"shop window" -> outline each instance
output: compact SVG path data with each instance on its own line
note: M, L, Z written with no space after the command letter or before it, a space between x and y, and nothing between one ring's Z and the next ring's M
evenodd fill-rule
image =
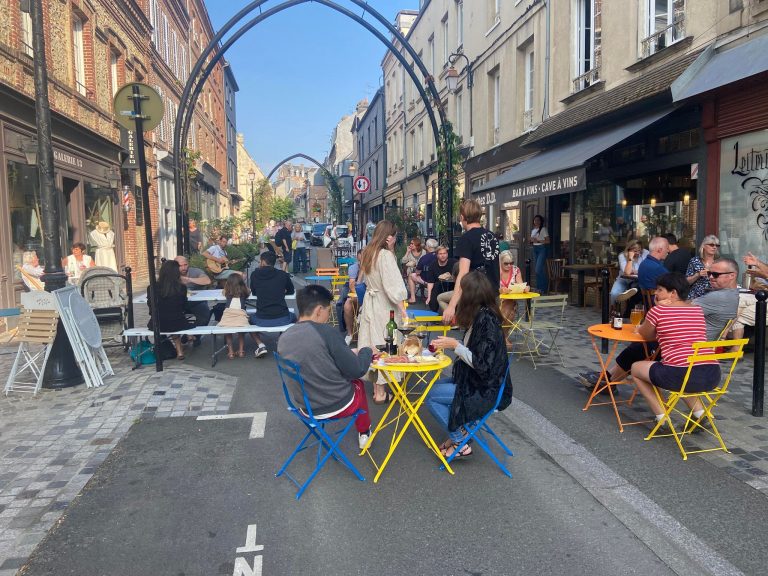
M12 243L12 263L14 267L23 264L22 258L25 251L36 251L39 259L43 264L43 229L42 214L37 167L13 161L7 161L7 177L9 204L9 221ZM21 278L16 270L15 275L16 281L21 282Z
M84 182L84 201L86 220L86 227L88 232L89 246L89 252L93 257L95 254L96 246L90 240L90 232L105 224L112 230L114 230L114 191L104 186L90 182Z
M657 144L657 152L660 154L667 154L695 148L699 146L700 136L698 129L691 129L674 134L660 137Z

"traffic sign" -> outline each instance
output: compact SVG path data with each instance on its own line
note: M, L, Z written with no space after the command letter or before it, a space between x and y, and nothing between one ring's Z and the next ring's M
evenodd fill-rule
M356 191L361 194L366 193L370 188L370 180L366 176L360 175L355 178L354 182L354 186Z
M151 131L159 124L163 117L164 107L160 95L151 87L142 83L130 83L121 87L115 95L113 101L115 118L120 125L127 130L136 130L134 107L134 101L133 86L139 86L139 96L142 100L143 131Z

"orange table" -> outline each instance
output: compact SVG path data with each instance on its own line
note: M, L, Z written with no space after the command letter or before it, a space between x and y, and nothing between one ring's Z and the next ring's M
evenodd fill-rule
M646 357L650 360L654 355L649 355L647 345L651 341L645 339L635 331L635 325L624 325L621 330L613 329L610 324L596 324L587 328L592 340L592 345L597 355L601 368L601 375L588 400L582 411L588 410L591 406L612 405L621 433L624 426L649 422L648 421L628 422L622 422L618 409L618 404L624 404L631 405L637 393L637 388L633 381L625 379L610 382L608 375L608 368L616 353L619 342L631 343L636 342L643 343L645 349ZM633 388L631 396L625 400L616 400L612 388L618 385L629 385ZM612 343L606 356L601 355L599 341L602 337ZM607 389L611 401L599 402L594 401L598 394Z

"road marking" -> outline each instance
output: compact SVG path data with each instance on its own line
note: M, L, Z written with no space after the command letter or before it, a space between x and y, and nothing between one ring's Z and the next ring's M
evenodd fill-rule
M250 524L247 529L245 546L239 547L236 550L237 554L244 553L262 551L263 549L263 545L256 545L257 524Z
M243 419L252 419L252 424L248 439L260 438L264 437L267 412L259 412L257 413L225 414L221 415L204 415L196 417L198 421L209 420Z
M261 576L263 559L262 555L256 555L253 560L253 565L252 567L244 557L237 556L234 565L233 576ZM245 545L236 549L236 554L243 554L262 551L264 547L256 544L257 524L248 524L245 541Z

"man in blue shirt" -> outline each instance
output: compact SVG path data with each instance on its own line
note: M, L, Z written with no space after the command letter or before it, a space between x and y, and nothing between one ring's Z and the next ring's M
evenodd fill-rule
M663 237L657 236L652 239L649 244L649 254L641 264L638 269L638 284L641 290L650 290L656 288L656 280L663 274L668 273L668 270L663 266L662 262L669 253L669 242Z

